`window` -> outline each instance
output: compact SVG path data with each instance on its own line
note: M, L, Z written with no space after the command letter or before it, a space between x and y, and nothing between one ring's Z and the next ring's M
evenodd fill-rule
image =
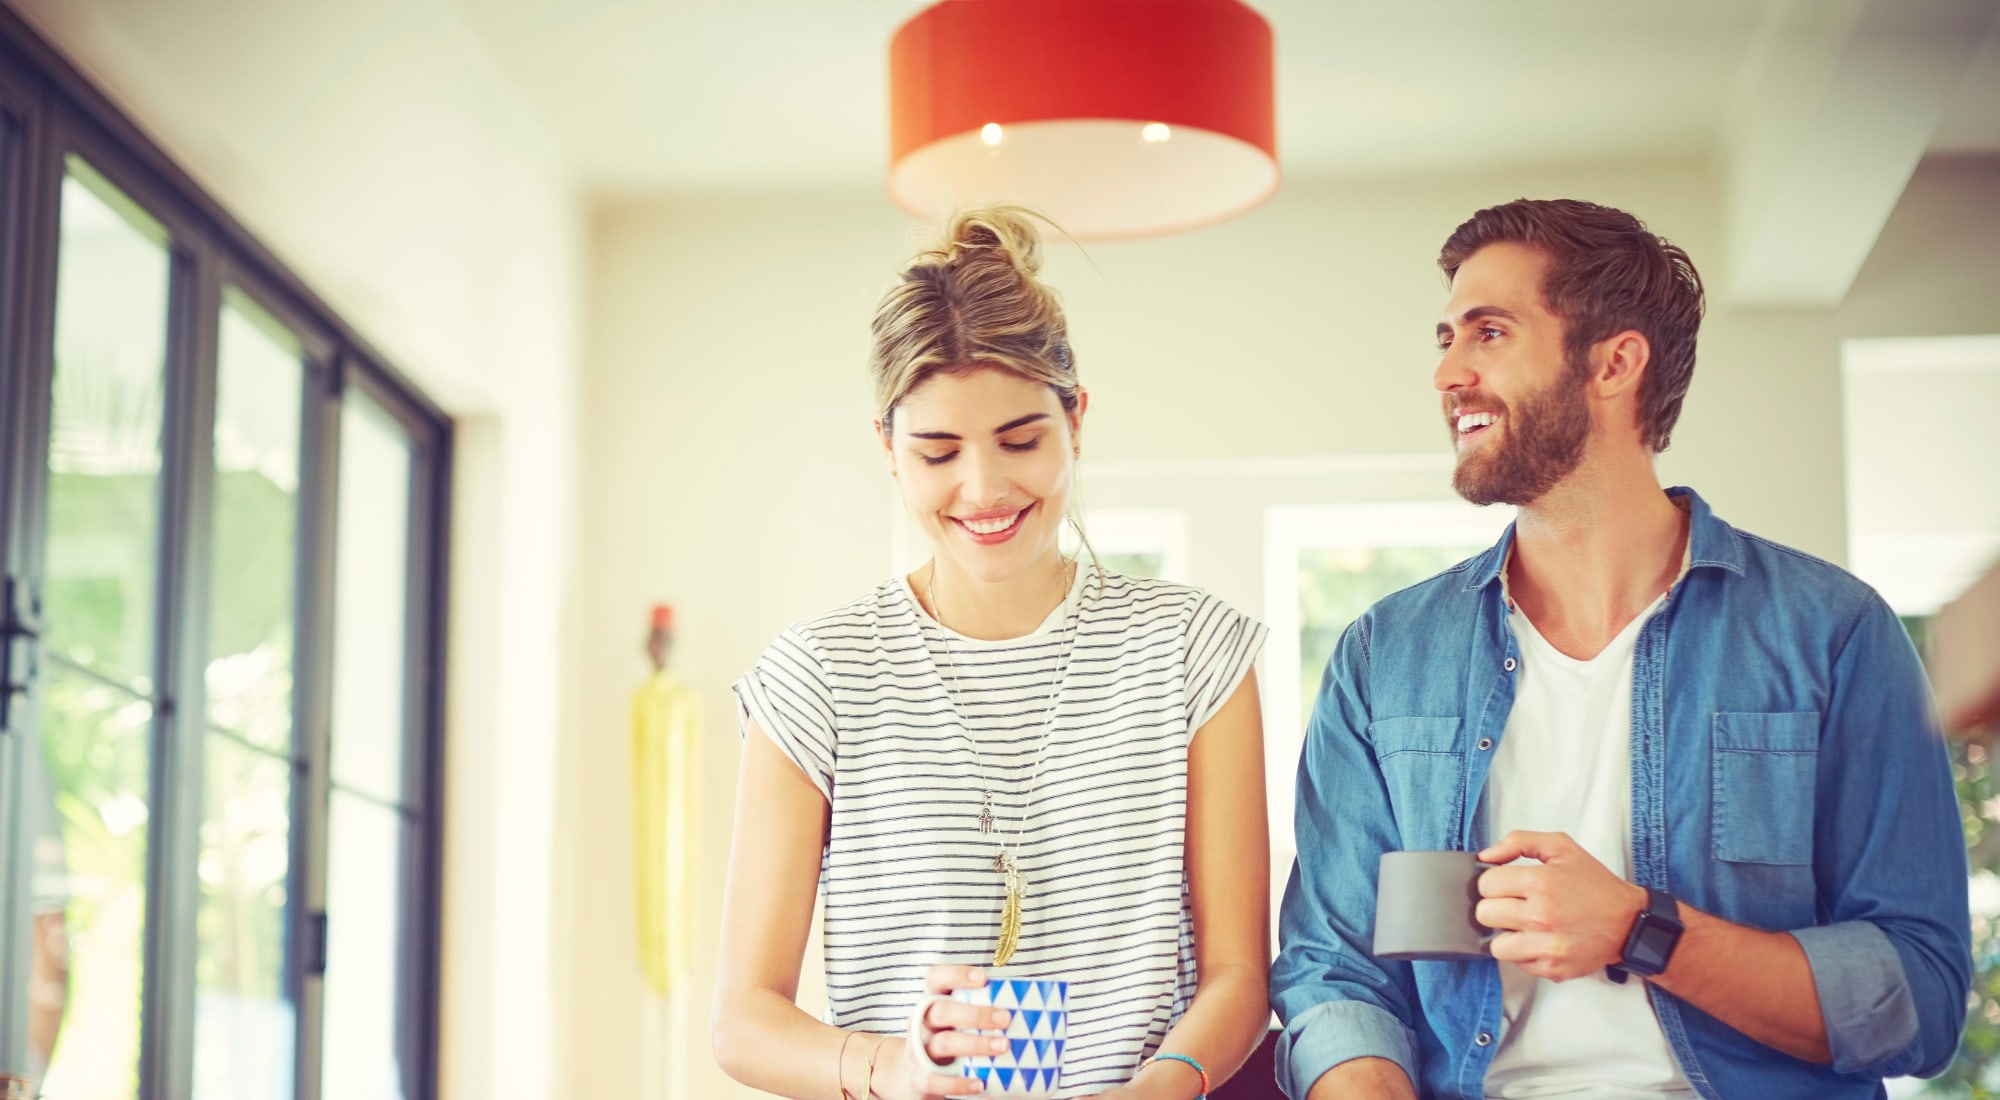
M1177 509L1093 509L1084 514L1082 524L1100 563L1108 570L1135 577L1162 579L1190 584L1193 566L1189 559L1188 515ZM1064 552L1074 553L1079 547L1073 529L1066 534Z
M0 7L0 761L0 888L23 903L0 909L0 1072L25 1072L59 1100L286 1100L296 1097L435 1098L440 566L450 425L148 143L6 8Z
M219 334L211 502L212 583L208 608L204 801L199 836L194 1080L197 1096L260 1100L290 1095L294 1078L297 1016L287 915L292 907L292 810L296 752L293 697L303 401L307 378L305 352L298 336L235 287L224 298Z
M34 912L62 922L39 932L37 959L63 955L58 938L68 938L68 986L60 1036L46 1079L50 1094L93 1100L132 1095L137 1085L148 891L146 869L153 830L152 739L157 662L156 595L170 264L164 228L78 158L70 157L61 184L51 415L47 462L44 677L41 736L48 786L28 797L53 799L60 832L36 842L48 850L34 890ZM58 995L47 983L31 1011Z
M1512 509L1481 509L1454 498L1428 501L1280 506L1267 510L1264 531L1265 614L1270 631L1265 663L1270 683L1265 689L1267 778L1270 801L1274 890L1280 890L1295 855L1292 793L1305 732L1325 667L1341 634L1352 621L1379 599L1427 578L1491 546L1513 517Z
M413 1021L400 1018L396 976L406 944L399 939L399 919L412 868L413 793L407 772L405 615L414 456L405 432L366 395L355 394L342 408L338 552L329 860L329 926L323 1095L407 1100L407 1050L401 1038L417 1031Z
M1850 566L1897 610L1920 653L1925 651L1931 617L2000 557L2000 444L1991 426L2000 418L2000 335L1853 341L1843 346L1844 425ZM1975 971L1967 1034L1954 1064L1928 1085L1892 1083L1892 1091L1985 1095L2000 1072L2000 918L2000 779L1990 747L1952 742L1952 767L1964 821L1969 862Z

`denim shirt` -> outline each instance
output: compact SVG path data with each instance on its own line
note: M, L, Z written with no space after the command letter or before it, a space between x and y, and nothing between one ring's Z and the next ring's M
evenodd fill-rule
M1690 514L1689 567L1636 642L1631 727L1632 880L1668 890L1689 906L1739 924L1792 935L1805 950L1823 1013L1834 1064L1814 1065L1767 1047L1650 984L1651 1003L1685 1077L1703 1097L1879 1097L1884 1077L1941 1072L1952 1060L1964 1025L1971 967L1965 843L1950 770L1919 659L1894 613L1871 588L1832 565L1728 526L1689 489L1672 489ZM1490 843L1481 802L1490 763L1508 720L1520 656L1500 578L1514 535L1511 527L1490 551L1377 603L1344 633L1324 675L1297 777L1295 862L1281 910L1281 949L1272 970L1272 1003L1285 1028L1276 1053L1278 1082L1296 1100L1337 1063L1370 1055L1397 1061L1427 1097L1479 1097L1502 1030L1503 988L1496 961L1400 962L1371 956L1377 862L1386 850L1479 849Z

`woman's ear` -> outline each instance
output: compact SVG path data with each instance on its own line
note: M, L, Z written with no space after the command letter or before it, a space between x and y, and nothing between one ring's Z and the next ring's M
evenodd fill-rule
M1080 386L1075 390L1076 406L1067 413L1071 429L1073 453L1080 456L1080 446L1081 426L1089 401L1089 395L1087 390Z
M882 448L886 465L892 478L896 477L897 473L891 436L884 418L877 418L872 421L872 427L875 437Z

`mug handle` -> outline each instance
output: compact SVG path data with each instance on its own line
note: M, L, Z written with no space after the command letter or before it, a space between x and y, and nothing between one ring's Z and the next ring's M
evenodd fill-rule
M943 1063L935 1061L929 1053L927 1047L928 1040L936 1035L936 1030L928 1027L924 1022L930 1007L935 1003L952 1004L958 1003L950 996L939 994L927 994L918 1002L909 1019L907 1039L915 1058L921 1067L931 1072L949 1074L955 1071L960 1061L956 1056Z

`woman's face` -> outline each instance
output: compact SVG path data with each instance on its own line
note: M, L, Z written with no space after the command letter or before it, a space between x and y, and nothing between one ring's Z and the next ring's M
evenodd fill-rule
M1076 412L1067 413L1052 388L1004 369L988 367L962 373L933 375L897 404L892 419L893 435L882 440L907 508L931 540L940 560L949 560L972 579L993 584L1054 567L1061 526L1070 501L1080 425L1087 398L1080 390Z

